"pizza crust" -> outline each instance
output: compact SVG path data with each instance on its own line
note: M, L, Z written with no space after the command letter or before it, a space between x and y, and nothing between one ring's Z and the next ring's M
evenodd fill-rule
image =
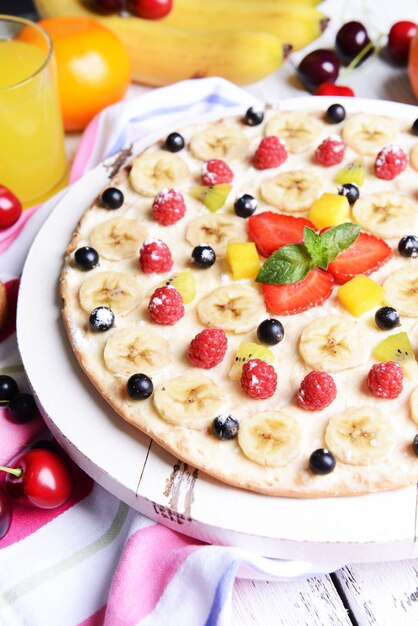
M418 458L412 451L411 443L416 433L416 426L409 416L408 399L417 383L405 381L405 389L397 400L379 400L369 395L362 382L374 361L370 358L368 363L333 374L338 390L336 401L322 411L312 412L299 408L294 399L300 382L310 369L300 356L298 346L303 329L320 315L338 314L354 320L338 303L335 294L321 307L282 319L286 332L283 342L273 348L279 387L273 397L267 400L251 400L243 391L238 382L230 379L228 375L237 347L242 340L256 341L255 328L268 315L262 307L252 323L252 328L238 335L228 332L228 351L224 361L215 368L203 372L222 388L224 398L220 412L228 412L240 421L266 410L273 409L283 411L296 419L303 433L298 456L285 467L266 467L252 461L243 454L237 440L219 441L208 429L184 428L168 423L159 415L152 398L144 401L131 400L126 391L126 377L115 375L106 368L103 357L104 345L114 329L97 334L88 327L88 315L81 309L78 294L81 284L92 272L82 272L74 266L73 253L78 247L89 244L89 234L96 225L109 219L109 212L96 200L87 210L78 224L67 249L60 279L60 291L63 303L62 314L66 330L75 355L81 367L98 391L121 417L146 434L177 458L230 485L270 495L302 498L357 495L402 487L418 482ZM367 404L377 407L389 415L396 432L396 446L383 462L366 466L356 466L338 462L334 471L326 476L313 475L308 466L309 455L316 449L325 446L324 433L330 418L336 412ZM206 295L221 285L233 284L224 259L208 270L193 270L197 279L197 295L191 304L186 305L186 315L173 327L159 327L149 319L147 308L149 295L165 276L141 274L136 258L114 261L101 259L98 271L115 270L140 276L145 297L132 311L117 318L115 327L124 328L137 324L158 332L170 343L173 359L161 371L152 376L155 386L196 368L191 367L185 356L189 342L203 327L197 313L198 305ZM200 172L200 162L187 152L181 154L187 161L191 180L183 182L176 189L184 195L187 207L186 216L176 225L169 227L158 226L149 215L152 199L135 194L129 183L129 166L117 174L112 182L124 192L126 200L122 208L111 213L130 219L140 219L152 235L165 241L173 252L174 264L169 276L187 267L192 247L185 237L185 231L192 220L208 214L208 210L188 193L189 184L195 184ZM262 179L272 172L257 172L245 162L233 161L232 166L236 176L237 192L256 195ZM373 326L371 312L359 321L371 346L382 338L381 332ZM312 168L310 153L290 156L285 168ZM388 274L402 265L402 260L396 258L372 276L381 283ZM254 150L260 139L262 129L243 127ZM412 196L414 182L408 171L403 192ZM204 128L197 126L181 131L188 143L193 135ZM335 190L331 175L326 171L325 190ZM241 219L234 216L229 205L224 211L242 227ZM409 331L415 321L406 319L402 329ZM259 200L259 211L272 209ZM316 171L324 177L324 169L316 167ZM372 181L371 185L381 186L383 181ZM158 142L148 150L160 149ZM323 133L329 132L324 124Z

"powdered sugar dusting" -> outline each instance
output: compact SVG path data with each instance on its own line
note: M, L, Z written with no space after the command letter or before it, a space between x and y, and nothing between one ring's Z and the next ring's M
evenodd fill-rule
M152 244L163 245L164 245L162 241L163 240L161 240L157 238L148 238L143 242L142 246L141 250L142 249L146 246L148 246Z
M216 173L211 171L208 166L208 163L203 163L201 169L201 173L204 178L206 183L212 185L216 184L217 180L217 175Z
M113 312L110 308L103 306L99 306L92 312L92 316L94 313L95 327L97 323L98 326L105 326L110 328L113 325L115 317Z
M338 153L345 150L345 145L340 136L336 135L331 135L324 141L326 142L330 142L331 148L333 152Z

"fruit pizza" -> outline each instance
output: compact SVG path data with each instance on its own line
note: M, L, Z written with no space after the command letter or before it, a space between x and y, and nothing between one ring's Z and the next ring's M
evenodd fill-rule
M348 113L339 102L322 109L316 100L312 111L288 111L253 107L241 114L177 130L147 148L118 172L84 213L68 247L61 276L63 316L68 336L82 369L117 413L180 459L229 484L267 494L300 497L353 495L401 487L418 481L418 367L414 353L418 345L418 123L411 116L396 120L379 114Z

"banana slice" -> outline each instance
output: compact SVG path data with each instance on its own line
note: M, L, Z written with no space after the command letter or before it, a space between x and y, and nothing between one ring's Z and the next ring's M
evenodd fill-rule
M412 147L410 151L409 163L417 172L418 170L418 142L412 146Z
M136 373L144 373L148 375L159 371L169 364L171 357L170 347L168 341L148 328L138 327L129 327L115 331L107 341L105 346L103 355L106 366L109 370L120 376L130 376Z
M414 228L418 217L418 207L408 198L395 193L385 192L370 195L360 199L353 205L353 216L355 221L365 230L375 235L386 238L393 238L400 237Z
M261 185L260 190L263 200L267 203L285 212L293 213L308 210L321 193L322 189L321 179L312 172L308 170L294 170L281 173L271 179L264 180Z
M211 246L218 257L225 256L227 244L232 241L247 241L247 235L244 222L246 221L234 216L224 215L208 214L194 219L190 223L186 231L186 239L193 247L204 243Z
M157 387L154 393L154 404L161 417L166 421L177 426L181 426L186 428L199 429L210 426L214 418L220 414L223 401L222 391L214 381L202 374L195 371L175 378Z
M128 313L142 300L143 294L137 279L129 274L121 272L108 271L98 273L87 278L82 284L80 288L79 295L80 304L83 310L89 313L95 308L99 306L107 306L116 314Z
M396 432L389 418L374 407L362 407L350 408L341 413L332 416L327 426L325 434L325 441L327 446L333 453L339 461L352 465L367 465L381 462L389 455L393 448L396 440Z
M375 156L384 146L394 142L397 132L396 124L393 120L387 117L360 113L349 118L344 125L342 132L342 137L346 144L359 154L370 156Z
M318 139L324 128L324 124L319 120L311 115L298 112L283 112L273 117L265 126L265 136L275 135L279 136L285 143L289 151L293 153L300 153L308 150L316 146Z
M262 466L273 467L284 467L298 455L302 438L301 428L295 418L280 412L271 410L262 412L241 421L238 436L238 443L246 457Z
M418 386L412 393L410 397L410 415L413 421L417 424L418 424Z
M387 303L397 309L400 314L412 318L418 317L418 267L415 265L409 265L390 274L384 282L383 287L385 291Z
M148 234L146 229L135 220L118 217L106 221L100 224L93 229L90 235L90 243L97 251L100 257L110 260L118 260L136 256L142 243L146 239Z
M335 315L331 315L315 319L304 329L300 338L299 351L306 364L316 370L334 372L359 366L365 362L369 356L364 334L356 323L341 316Z
M189 170L186 164L180 156L165 151L159 150L160 151L146 152L137 157L133 162L129 177L131 185L139 194L149 197L155 196L162 188L172 188L180 185L188 179Z
M236 126L222 124L218 124L196 133L192 138L190 144L190 150L195 158L205 161L212 159L232 160L236 158L242 158L246 150L248 142L247 138L243 130Z
M201 323L206 326L218 328L238 334L246 332L256 327L259 322L261 317L265 315L265 307L263 298L257 290L247 285L235 285L229 284L217 288L211 292L200 301L197 307L197 312Z

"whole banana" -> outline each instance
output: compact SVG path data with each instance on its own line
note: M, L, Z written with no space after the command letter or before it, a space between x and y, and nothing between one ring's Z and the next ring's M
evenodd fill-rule
M241 85L254 82L275 71L282 63L289 48L278 37L266 32L259 32L251 28L234 32L222 31L214 29L209 21L206 30L193 30L189 28L173 26L161 21L144 20L133 16L124 18L117 15L105 16L92 12L78 0L35 0L36 7L41 17L52 17L68 15L76 15L95 18L115 33L125 45L131 60L133 77L135 81L154 86L161 86L181 80L209 76L221 76Z
M201 30L207 30L209 24L212 30L221 31L239 32L244 30L270 33L290 45L296 50L304 47L321 35L327 26L329 20L324 14L312 6L312 2L292 2L280 0L259 0L255 2L244 2L217 0L210 0L203 2L192 0L176 0L172 11L164 20L165 24L175 27Z

